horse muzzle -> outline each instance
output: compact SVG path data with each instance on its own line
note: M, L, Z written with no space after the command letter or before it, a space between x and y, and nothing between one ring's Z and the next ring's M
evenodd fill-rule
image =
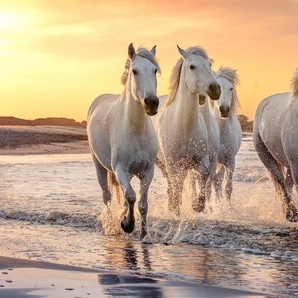
M158 110L159 102L159 98L156 96L146 96L144 100L144 104L146 113L150 116L153 116L157 114Z
M209 85L209 89L207 91L208 96L213 100L218 100L220 98L221 90L220 85L217 83L213 83Z
M228 118L230 110L231 109L227 106L220 106L219 110L220 110L221 117L224 118Z

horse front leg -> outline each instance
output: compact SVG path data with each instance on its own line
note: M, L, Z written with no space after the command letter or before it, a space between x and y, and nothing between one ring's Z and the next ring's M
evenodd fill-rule
M216 199L219 201L222 197L223 199L222 189L222 185L224 177L225 171L225 167L222 165L218 163L216 172L214 176L214 184Z
M233 175L235 167L235 159L233 159L226 165L227 175L227 179L225 189L225 194L227 199L230 205L231 203L231 196L233 189Z
M135 224L134 209L134 205L136 201L136 195L130 183L130 176L121 166L117 166L114 172L117 179L122 189L124 195L125 201L125 210L127 210L127 214L123 216L123 217L121 221L121 226L124 232L129 233L131 233L134 229Z
M187 173L187 171L183 169L178 170L174 169L173 171L173 169L169 171L168 176L168 185L169 183L168 190L168 196L169 194L168 201L168 210L173 212L177 215L181 214L180 213L180 207L182 203L182 194L184 181Z
M149 188L153 178L154 172L154 166L153 166L147 171L146 175L141 178L140 179L140 199L138 204L138 208L141 216L141 230L140 239L142 240L147 234L147 222L148 202L148 194Z
M206 192L207 182L209 178L210 174L209 163L209 157L210 156L206 155L199 166L199 178L198 180L200 188L200 191L197 197L194 198L192 202L192 206L193 210L197 212L201 212L204 211L206 202Z

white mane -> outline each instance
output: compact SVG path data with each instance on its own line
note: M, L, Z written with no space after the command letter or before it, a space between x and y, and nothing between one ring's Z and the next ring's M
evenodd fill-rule
M169 93L167 99L165 103L165 107L169 105L174 99L178 89L183 62L183 58L180 58L177 62L172 71L172 73L170 79ZM191 53L196 55L201 56L205 59L213 63L213 60L209 58L206 51L201 47L195 46L197 47L191 47L186 50L187 53Z
M297 67L292 79L291 84L293 95L295 97L297 97L298 95L298 67Z

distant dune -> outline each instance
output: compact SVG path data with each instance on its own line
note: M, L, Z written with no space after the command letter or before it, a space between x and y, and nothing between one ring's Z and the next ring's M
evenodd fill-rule
M75 121L74 119L62 118L55 117L45 118L40 118L33 120L27 120L14 117L0 117L0 126L8 126L6 125L13 126L41 126L39 125L46 126L71 126L86 127L86 121L80 122Z
M88 148L86 128L82 126L75 126L35 125L26 125L22 124L16 125L0 125L0 155L12 153L16 149L24 148L18 151L26 153L30 152L33 153L37 150L42 153L45 152L56 152L73 150L77 148L80 150ZM29 152L22 150L25 148L30 148ZM40 147L46 145L48 147ZM84 142L77 142L82 141Z

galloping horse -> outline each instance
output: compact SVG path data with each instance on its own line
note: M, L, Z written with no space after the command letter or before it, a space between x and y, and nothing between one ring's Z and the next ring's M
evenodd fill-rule
M239 102L236 90L236 87L239 83L239 78L235 70L227 67L221 67L217 73L216 71L216 78L221 87L221 94L219 100L210 104L214 104L217 108L213 108L213 113L219 127L220 143L220 148L218 158L218 163L216 175L214 177L214 185L217 199L218 198L222 197L222 183L226 171L226 177L225 194L228 201L230 202L233 188L232 181L235 165L235 157L239 150L241 145L242 135L242 131L237 114L237 110L239 106Z
M189 170L193 169L199 173L200 192L198 197L193 200L192 205L194 210L200 212L204 210L205 206L205 188L206 182L209 176L209 156L207 131L204 119L198 108L198 100L199 94L205 96L209 95L213 99L218 99L220 95L220 87L215 78L211 70L211 62L205 50L199 47L193 47L185 51L178 47L179 52L182 56L175 65L171 76L170 91L162 111L155 117L153 117L154 125L158 136L159 148L157 163L167 180L168 184L169 210L179 213L182 200L182 191L185 178Z
M292 92L280 93L272 95L264 99L258 106L255 116L253 131L253 139L256 150L261 160L270 173L275 187L276 193L281 197L285 214L288 221L294 222L298 221L298 212L292 201L292 189L294 184L298 192L298 101L298 69L297 67L292 80Z
M107 206L111 200L112 185L120 185L123 191L125 202L125 215L121 222L122 229L128 233L132 232L135 224L134 207L136 195L130 183L131 177L136 176L140 179L140 199L138 205L142 220L141 239L147 234L146 220L148 207L148 190L154 174L154 166L158 148L157 140L150 116L155 115L158 110L159 100L156 94L157 83L156 74L160 69L155 58L155 46L149 51L143 48L136 50L131 43L128 48L128 58L125 66L125 70L122 76L122 82L125 86L123 93L119 96L108 94L101 95L95 99L90 108L88 113L87 130L90 147L96 170L98 180L103 192L103 201Z

